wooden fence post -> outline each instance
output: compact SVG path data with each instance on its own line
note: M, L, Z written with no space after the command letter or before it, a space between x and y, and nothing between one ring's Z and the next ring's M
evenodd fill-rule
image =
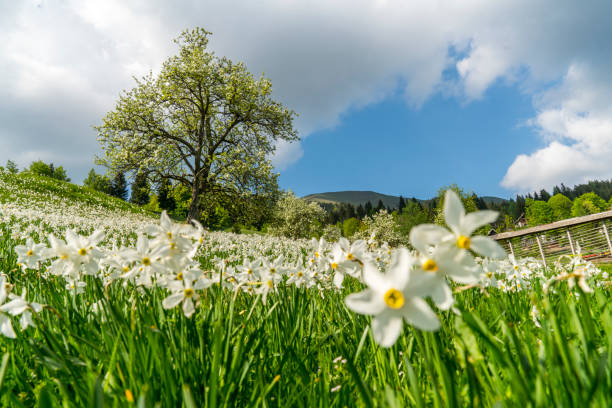
M508 240L508 245L512 256L515 257L515 255L511 241L512 240Z
M539 235L536 235L536 239L540 253L541 256L545 267L547 267L547 264L544 252L541 244L540 237Z
M572 255L575 255L575 250L573 244L572 239L569 228L566 228L567 235L569 242L572 253Z

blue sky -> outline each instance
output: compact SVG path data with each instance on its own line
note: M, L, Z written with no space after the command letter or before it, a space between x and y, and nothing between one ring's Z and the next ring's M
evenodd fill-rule
M328 130L316 132L304 139L302 145L304 153L300 160L281 172L280 183L283 188L290 189L301 196L313 193L343 190L371 190L387 194L410 196L426 199L434 196L440 187L454 183L479 195L512 196L513 191L500 186L500 181L518 154L536 150L542 146L542 141L525 122L536 114L529 98L515 86L499 83L489 88L480 100L462 103L454 98L436 95L419 108L408 107L404 98L396 93L384 101L341 115L340 124Z
M318 192L359 189L426 198L452 182L480 194L507 197L563 183L570 186L592 179L612 179L612 46L611 1L521 0L333 0L197 0L133 0L24 0L0 2L0 133L0 165L12 158L21 168L38 159L64 166L74 181L82 181L101 151L94 128L112 108L121 92L135 86L133 78L158 71L164 60L178 51L172 40L184 29L199 26L212 32L209 48L217 54L244 63L256 77L263 73L272 81L274 98L299 113L294 125L302 137L300 144L279 144L272 161L281 174L280 185L301 195Z

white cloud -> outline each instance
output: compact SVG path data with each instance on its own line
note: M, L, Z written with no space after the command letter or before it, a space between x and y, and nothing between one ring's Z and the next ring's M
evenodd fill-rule
M159 68L162 61L177 50L171 41L182 29L199 25L213 32L211 46L219 54L245 62L253 74L264 72L272 80L275 96L299 114L296 124L303 138L313 131L335 126L344 112L382 100L402 85L408 106L418 108L435 92L450 90L463 102L483 97L491 85L499 80L517 84L534 98L539 115L531 122L549 144L543 150L517 157L503 181L505 187L521 190L567 178L602 177L607 173L597 152L606 151L609 141L608 80L604 74L612 71L612 54L607 43L612 34L612 26L607 22L611 6L598 2L450 0L440 1L408 1L329 0L297 1L273 0L230 2L223 0L167 2L160 0L63 0L23 1L0 4L0 147L0 161L18 158L23 166L33 157L51 157L68 168L76 181L85 175L99 149L92 128L112 106L120 91L134 86L131 78ZM565 157L583 157L592 163L579 172L572 170L573 162L540 169L534 158L564 152ZM302 157L300 145L280 146L274 162L281 168ZM444 80L443 71L456 68L458 79ZM542 176L533 177L535 167ZM580 72L589 70L589 79Z
M612 100L612 84L607 84L605 72L601 76L590 66L583 64L573 64L569 69L561 84L551 89L539 96L539 111L536 117L531 121L531 125L540 132L547 145L531 154L518 156L508 170L502 182L502 186L522 192L538 190L542 188L549 188L562 182L567 185L582 183L589 180L612 178Z

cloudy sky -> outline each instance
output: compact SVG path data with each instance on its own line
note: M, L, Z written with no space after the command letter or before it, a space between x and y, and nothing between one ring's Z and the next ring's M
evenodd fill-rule
M300 114L296 122L302 143L279 146L275 159L282 186L302 195L316 192L355 189L430 198L441 186L456 183L479 194L504 196L564 184L570 186L587 180L612 178L612 28L612 3L605 1L526 0L522 1L454 0L423 1L305 0L216 1L22 0L0 2L0 163L12 158L22 167L39 158L65 167L74 181L82 181L100 150L93 127L112 108L120 91L134 86L133 77L157 70L165 58L177 52L172 40L185 28L201 26L213 32L210 45L216 53L245 63L251 72L268 76L272 80L275 97Z

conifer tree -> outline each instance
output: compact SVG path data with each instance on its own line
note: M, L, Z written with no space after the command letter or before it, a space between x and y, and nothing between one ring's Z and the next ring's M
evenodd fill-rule
M132 184L132 188L130 198L130 202L139 205L145 205L149 202L150 196L150 189L146 174L139 172L136 176Z
M176 208L176 203L174 198L171 193L172 186L166 178L161 184L158 190L158 195L159 207L164 210L171 211Z
M127 187L127 183L124 172L118 172L113 179L111 183L110 194L123 200L126 200L128 192Z
M398 213L401 213L402 211L405 207L406 206L405 201L402 195L400 195L398 207Z
M378 203L375 209L375 211L376 213L384 209L385 209L385 207L381 199L379 199Z

